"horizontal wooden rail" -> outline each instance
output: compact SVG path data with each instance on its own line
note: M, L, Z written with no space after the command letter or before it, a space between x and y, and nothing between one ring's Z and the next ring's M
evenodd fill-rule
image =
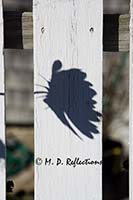
M103 34L103 50L106 51L111 51L128 52L129 50L129 18L130 18L128 14L124 14L126 15L104 15L104 19Z
M5 48L9 49L32 49L33 47L33 28L32 13L30 12L5 12L4 15L4 22L5 44ZM104 15L103 37L103 49L104 51L108 51L117 52L117 51L124 52L128 52L129 50L129 15L127 14L125 15ZM41 28L40 26L40 30L41 32Z

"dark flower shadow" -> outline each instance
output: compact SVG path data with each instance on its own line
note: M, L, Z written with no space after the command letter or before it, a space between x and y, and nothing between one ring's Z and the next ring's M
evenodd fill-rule
M5 146L1 140L0 141L0 159L5 159Z
M92 122L99 122L101 117L101 114L95 110L95 106L97 102L92 98L97 94L95 90L92 87L94 86L89 82L85 80L85 79L87 75L79 69L73 68L74 69L65 70L61 70L62 66L62 64L60 60L56 60L53 64L52 71L52 76L50 81L47 81L48 85L49 86L44 88L47 89L46 95L43 101L47 104L61 121L64 125L65 125L77 136L81 139L82 139L70 124L69 119L71 122L81 133L90 138L93 138L93 134L98 134L99 132L97 126Z

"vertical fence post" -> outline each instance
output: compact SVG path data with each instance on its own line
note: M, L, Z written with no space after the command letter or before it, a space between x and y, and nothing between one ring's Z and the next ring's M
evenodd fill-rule
M34 77L35 115L35 200L82 200L101 200L102 198L102 118L101 116L102 110L102 29L103 19L102 0L49 0L34 0L33 10L34 32Z
M129 76L130 80L129 83L130 83L129 88L129 102L130 100L129 105L129 199L132 200L133 200L133 189L132 191L133 183L133 0L131 0L130 3L130 67L129 74L130 72Z
M0 0L0 199L5 200L6 196L5 198L5 113L4 96L4 67L3 50L3 13L2 4L2 0Z

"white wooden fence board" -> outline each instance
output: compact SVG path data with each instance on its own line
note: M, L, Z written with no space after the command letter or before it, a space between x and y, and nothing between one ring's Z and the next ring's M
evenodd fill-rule
M130 69L129 74L130 78L130 82L129 99L130 99L129 106L129 162L130 160L129 165L129 175L130 173L129 178L129 199L132 200L133 200L133 189L132 191L133 183L133 0L131 0L130 9Z
M5 200L5 127L4 104L4 70L3 53L3 17L2 12L3 14L2 7L2 0L0 0L0 199Z
M34 0L33 10L34 36L34 61L35 69L34 73L35 108L35 158L42 158L42 165L40 159L39 161L40 165L35 165L35 199L38 200L89 200L102 200L102 166L97 164L95 165L85 165L73 167L66 165L66 159L69 158L73 159L78 157L82 160L87 159L101 161L102 157L102 125L101 120L95 124L99 132L99 134L92 133L93 139L84 135L81 126L84 122L79 123L77 127L72 123L73 114L72 113L72 107L77 106L77 101L79 101L79 109L81 112L77 118L85 119L83 113L88 116L89 109L85 111L82 107L80 100L88 95L81 91L80 82L81 78L84 83L82 84L88 84L87 81L93 84L93 88L97 93L93 99L97 102L95 105L95 110L101 113L102 111L102 20L102 0L49 0ZM37 92L46 90L48 89L39 87L36 85L39 84L55 88L48 95L49 106L51 103L57 112L53 112L51 108L43 101L46 97L46 94L38 94ZM61 111L74 129L82 139L76 136L68 127L64 125L60 119ZM52 66L55 60L60 60L63 66L59 71L52 74ZM64 107L59 107L63 105L70 108L70 112L72 116L68 116ZM49 166L45 164L46 158L51 159L54 164ZM61 158L63 165L56 166L57 158ZM48 80L53 81L51 85L40 76L44 76ZM81 69L87 76L83 78L84 75L77 69ZM72 98L73 92L78 96ZM72 69L75 68L74 72L71 73L70 69ZM70 85L67 81L70 77ZM53 80L50 79L53 74ZM60 115L56 116L59 111ZM44 97L38 97L44 95ZM73 103L71 106L71 100ZM63 104L62 102L68 102ZM91 112L89 117L91 118ZM92 92L90 88L90 93ZM69 95L67 96L67 91Z

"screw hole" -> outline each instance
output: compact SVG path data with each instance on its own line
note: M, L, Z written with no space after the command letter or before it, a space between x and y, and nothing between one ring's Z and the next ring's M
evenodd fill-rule
M43 26L41 29L42 34L43 33L44 33L45 30Z
M92 27L88 30L90 30L90 32L94 32L94 28Z

